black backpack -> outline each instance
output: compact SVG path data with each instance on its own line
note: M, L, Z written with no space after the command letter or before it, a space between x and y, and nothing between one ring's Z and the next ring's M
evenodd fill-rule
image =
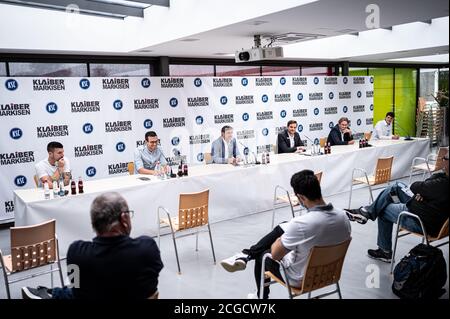
M392 285L392 289L395 294L402 299L438 299L446 290L442 288L446 284L447 276L446 263L441 250L431 245L419 244L410 251L396 266L394 270L394 280Z

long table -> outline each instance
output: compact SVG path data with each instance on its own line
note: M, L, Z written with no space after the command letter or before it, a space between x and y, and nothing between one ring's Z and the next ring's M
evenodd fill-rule
M417 156L424 157L429 153L429 139L416 139L412 141L400 140L396 141L384 140L369 142L374 146L359 150L358 145L334 146L330 155L308 156L296 154L275 154L271 156L271 163L267 165L241 166L214 164L193 166L189 168L189 176L173 179L161 180L153 176L147 182L138 178L143 175L132 175L85 181L83 194L72 195L46 200L42 189L15 190L14 194L15 214L15 224L19 226L39 223L54 218L56 222L61 254L64 255L71 242L78 239L89 240L95 236L90 223L89 207L95 197L104 192L115 191L123 195L134 213L132 236L144 235L155 235L157 230L157 206L165 206L175 217L178 209L179 193L196 192L210 188L209 209L211 223L272 209L273 193L276 184L289 189L290 178L294 173L304 169L323 172L321 184L324 197L348 191L350 186L352 169L357 167L365 169L369 174L373 173L377 158L382 157L394 156L392 178L397 179L408 175L412 159Z

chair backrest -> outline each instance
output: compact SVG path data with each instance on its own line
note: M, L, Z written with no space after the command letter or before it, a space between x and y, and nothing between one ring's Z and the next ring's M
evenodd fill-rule
M322 137L324 138L320 138L319 143L321 148L324 148L327 142L327 137Z
M33 177L35 184L35 185L38 189L39 185L39 180L37 176L38 175L34 175Z
M306 265L301 287L302 293L308 292L328 286L336 283L340 280L342 268L348 247L351 241L351 237L349 239L339 244L335 245L319 247L313 247L309 255L308 261Z
M128 171L129 175L134 175L134 171L135 167L134 162L128 162L127 168L128 166Z
M41 266L55 262L57 258L56 224L54 219L37 225L18 227L11 227L10 230L11 244L12 272L16 272Z
M212 157L211 153L207 152L204 153L204 158L205 164L210 164L214 161L212 161Z
M449 219L446 220L446 221L441 228L441 229L437 237L436 236L436 240L438 240L445 237L449 236Z
M370 140L372 136L372 131L368 132L366 132L364 133L364 137L366 140Z
M322 176L323 172L322 171L318 171L320 172L315 173L315 175L319 182L320 184Z
M440 147L438 151L435 166L435 171L437 171L443 169L444 164L443 160L444 156L448 153L449 150L448 147Z
M391 180L391 175L393 159L394 157L392 156L390 157L384 158L380 158L378 159L375 171L375 185L379 184L386 183Z
M196 193L188 193L180 194L179 205L178 220L179 226L179 230L187 229L205 225L208 224L208 217L209 195L209 189L204 190L204 191Z

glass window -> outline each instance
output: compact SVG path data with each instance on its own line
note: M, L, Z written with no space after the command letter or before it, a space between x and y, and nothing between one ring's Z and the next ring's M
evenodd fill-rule
M393 97L394 99L393 90L394 79L393 76L393 68L369 68L369 75L374 77L374 97L373 102L374 100L373 122L374 126L379 121L384 119L387 112L393 111Z
M417 77L417 69L413 68L395 68L395 109L394 111L396 116L394 126L393 128L395 133L403 136L407 135L414 136L416 135L416 111L417 99L416 95Z
M169 74L172 76L214 76L214 66L212 65L184 65L173 64L169 65Z
M92 63L94 64L90 64L90 77L101 77L122 76L151 76L151 68L149 64L96 64Z
M349 75L352 76L367 76L368 69L366 68L349 68Z
M216 76L259 76L261 75L260 66L246 66L224 65L217 65L216 68Z
M322 76L331 76L333 75L331 67L302 67L301 70L301 75L304 76L311 76L315 75Z
M0 76L4 76L8 75L6 73L6 63L0 63Z
M300 74L300 67L296 66L292 67L278 66L263 66L262 69L262 75L265 76L284 76L282 75L289 76L299 76Z
M78 77L87 76L87 64L69 63L9 63L10 76L35 76L58 77Z
M437 69L420 69L420 91L419 95L427 101L434 101L434 99L432 95L431 94L435 95L435 92L437 92L438 84L439 70Z

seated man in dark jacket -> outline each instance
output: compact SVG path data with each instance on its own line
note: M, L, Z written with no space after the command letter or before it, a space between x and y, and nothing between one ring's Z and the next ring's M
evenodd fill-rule
M144 299L157 297L158 274L163 267L158 247L153 239L147 236L132 238L129 235L131 231L131 218L134 212L129 209L126 201L120 194L113 192L100 195L94 199L90 211L92 226L98 236L91 241L76 241L70 245L67 254L67 265L76 265L79 271L72 274L79 278L79 287L75 277L73 289L68 287L48 289L44 287L33 288L27 287L22 288L22 294L25 299L122 299Z
M300 152L304 151L304 145L299 135L296 131L297 127L297 123L294 119L287 122L287 128L279 133L277 138L278 154L285 153L289 153Z
M354 142L351 130L348 126L349 122L349 118L343 117L339 119L338 124L335 125L331 130L329 134L327 139L327 143L330 143L331 146L336 145L343 145L354 144Z
M390 186L383 190L374 202L370 206L362 207L358 209L348 210L348 218L361 223L365 223L368 219L374 220L378 218L378 236L377 243L379 248L376 250L368 250L369 257L387 262L390 262L392 255L391 244L393 224L397 222L397 218L402 211L408 211L418 216L422 221L427 234L436 237L449 215L448 209L450 205L448 192L449 182L448 176L449 172L448 153L444 158L444 172L436 173L424 181L415 182L408 188L405 184L398 182ZM420 225L417 219L406 216L402 218L401 226L413 232L422 233Z

